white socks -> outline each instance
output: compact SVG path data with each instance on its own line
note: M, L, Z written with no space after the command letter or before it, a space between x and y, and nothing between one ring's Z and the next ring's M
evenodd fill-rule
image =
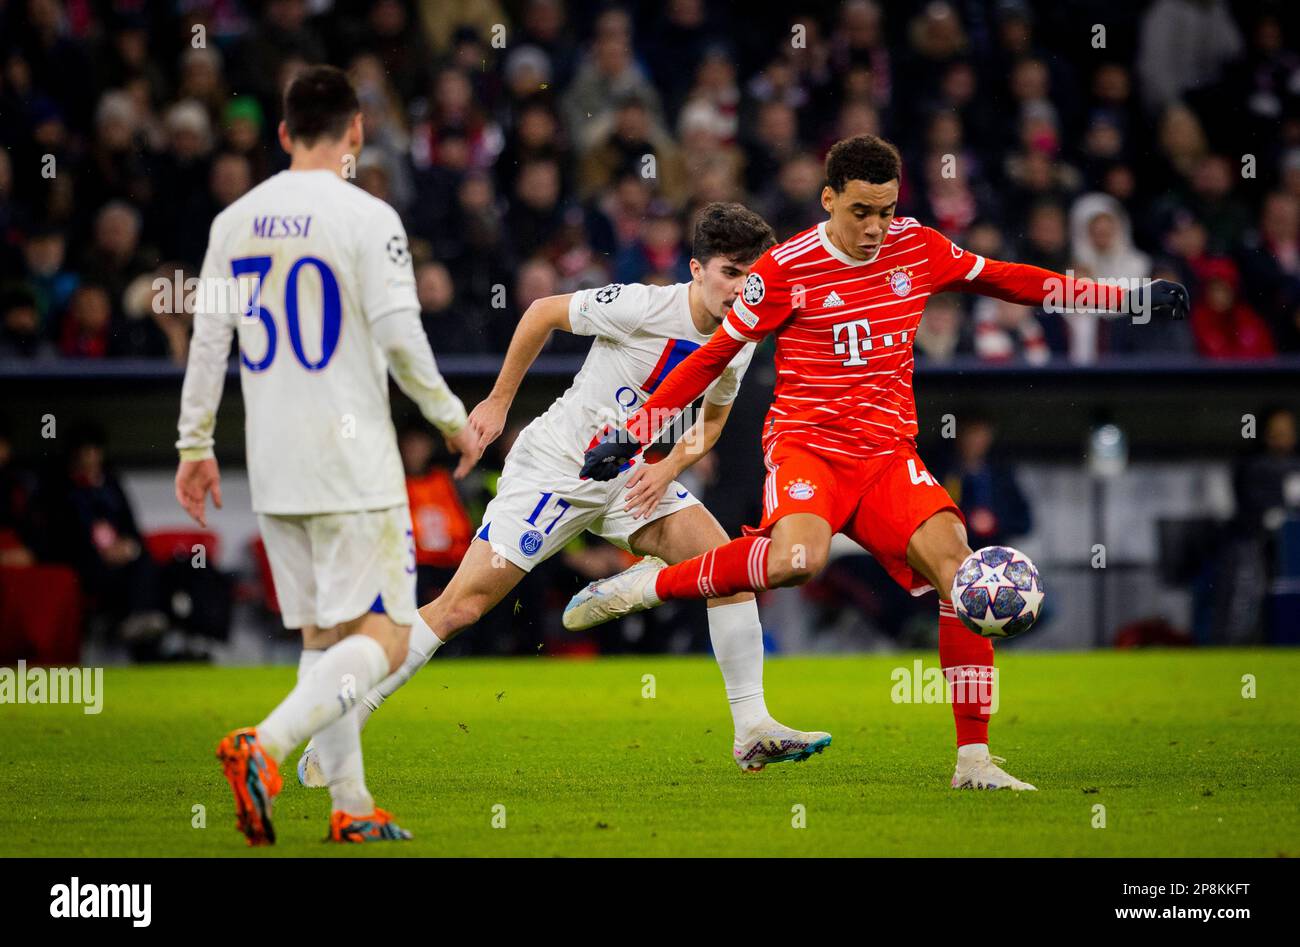
M716 660L724 678L726 692L730 705L736 737L740 738L769 717L763 694L763 654L762 631L758 608L754 600L707 608L710 637Z
M371 713L425 665L444 642L429 627L417 611L410 635L408 655L400 667L368 691L355 710L360 727L364 727Z
M360 817L374 812L374 801L365 784L357 706L332 723L312 736L312 743L318 756L322 772L326 773L333 811L343 811Z
M983 759L989 757L989 749L987 744L981 743L963 745L958 747L958 763L969 762Z
M357 710L355 708L311 738L323 771L335 775L329 782L332 809L344 811L353 815L367 815L374 811L374 802L365 785ZM326 652L322 650L304 648L300 656L298 678L300 682L311 670Z
M329 726L349 711L357 703L357 695L365 693L387 674L388 658L382 646L375 640L363 635L352 635L327 649L317 658L309 659L313 666L303 676L291 693L257 727L259 742L277 762L304 740ZM301 669L304 658L300 658Z
M300 681L305 677L325 653L325 649L309 649L304 647L300 655L297 680Z

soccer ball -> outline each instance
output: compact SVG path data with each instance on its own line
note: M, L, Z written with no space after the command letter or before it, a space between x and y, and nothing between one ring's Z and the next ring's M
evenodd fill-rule
M1011 638L1027 632L1038 618L1044 595L1043 586L1037 569L1027 556L1014 548L1002 546L989 546L972 553L958 569L951 592L951 599L959 619L972 631L989 638Z

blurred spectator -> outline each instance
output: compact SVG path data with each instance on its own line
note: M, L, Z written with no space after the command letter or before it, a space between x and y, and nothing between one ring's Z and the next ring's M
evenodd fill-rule
M614 281L622 283L641 282L664 284L690 281L690 253L684 242L681 224L675 215L665 206L652 207L649 217L644 226L641 238L619 253L615 261Z
M130 646L139 658L153 654L159 639L169 626L163 610L161 579L158 568L146 553L129 498L106 461L104 434L91 428L72 433L63 475L46 482L37 501L43 560L67 563L77 570L92 611L120 641Z
M1259 418L1258 450L1239 461L1234 477L1234 490L1236 497L1235 522L1243 532L1255 534L1275 531L1288 516L1300 514L1300 456L1297 452L1297 421L1295 412L1288 408L1277 407L1266 410Z
M37 560L32 548L35 542L34 527L31 512L31 503L37 484L34 474L20 468L14 463L12 442L9 430L4 426L0 426L0 567L24 567L34 565Z
M976 414L962 416L958 421L955 439L949 460L938 468L937 480L946 488L965 516L969 545L976 549L991 545L1004 545L1032 530L1031 509L1012 468L996 460L992 454L997 431L989 418Z
M618 104L638 100L647 112L647 122L662 127L662 113L659 94L633 57L632 20L622 9L609 8L597 17L594 37L584 61L566 91L562 103L570 137L582 155L607 137Z
M962 333L963 313L959 297L951 292L933 296L928 300L922 320L916 332L915 343L918 359L923 362L940 364L951 360L957 352Z
M1240 279L1237 265L1227 258L1211 257L1203 262L1197 270L1202 290L1192 307L1191 325L1199 353L1212 358L1266 358L1276 354L1276 347L1267 323L1240 297Z
M686 176L680 151L665 130L654 121L646 100L638 94L630 94L614 105L612 123L607 133L592 142L582 159L580 167L580 197L586 199L608 187L610 183L623 174L634 173L653 183L660 195L677 206L685 196Z
M1052 353L1043 327L1030 308L990 297L981 297L974 305L974 352L984 362L1021 362L1032 365L1044 365L1050 360Z
M66 241L62 232L53 228L40 228L31 233L23 247L26 270L24 283L34 294L38 313L40 334L51 338L56 335L63 314L79 282L79 277L65 268Z
M785 240L802 231L821 222L825 217L820 198L824 181L822 163L808 153L794 156L783 165L773 185L758 197L758 209L774 231L778 240Z
M104 286L97 283L87 282L81 284L74 293L63 323L59 346L60 354L70 358L105 358L109 353L112 311L108 293Z
M85 277L100 284L107 293L110 307L120 307L123 292L131 280L152 268L157 260L156 255L140 246L141 218L137 211L126 202L116 201L103 207L95 218L93 243L86 254L81 267ZM207 180L206 176L195 184L198 189L188 202L204 208ZM205 236L196 246L201 250L206 242Z
M1296 325L1287 317L1300 290L1300 198L1281 191L1268 194L1261 211L1258 228L1249 234L1244 242L1243 265L1244 282L1251 302L1270 318L1274 332L1287 350L1296 351Z
M417 574L417 600L423 603L436 597L454 573L473 538L473 526L461 500L450 471L446 465L446 451L438 458L438 446L432 434L422 427L404 429L399 439L399 448L406 476L406 486L412 522Z
M0 293L0 358L44 359L54 357L57 353L51 342L41 334L40 316L34 294L27 287L17 286Z
M1225 0L1156 0L1143 17L1138 55L1138 68L1144 100L1151 109L1156 110L1189 92L1215 82L1223 68L1239 56L1243 48L1243 40Z
M1276 570L1274 554L1278 530L1288 518L1300 515L1300 457L1297 453L1297 424L1295 412L1288 408L1274 407L1260 413L1257 447L1237 461L1233 477L1236 512L1218 562L1221 578L1215 590L1214 625L1217 640L1232 643L1257 643L1261 640L1263 601Z
M511 238L515 259L525 259L535 254L555 235L562 223L561 187L560 172L557 162L549 159L534 159L521 168L516 183L514 196L506 216L506 228Z
M1085 276L1108 281L1150 277L1151 258L1134 247L1129 219L1119 202L1109 195L1093 193L1079 197L1070 212L1071 255L1074 266ZM1065 313L1070 332L1069 352L1071 360L1077 363L1090 363L1096 360L1099 351L1102 322L1094 313Z
M447 267L436 261L427 261L416 267L416 281L417 295L421 308L421 320L436 353L480 353L493 350L492 330L487 316L468 303L457 300L455 286Z

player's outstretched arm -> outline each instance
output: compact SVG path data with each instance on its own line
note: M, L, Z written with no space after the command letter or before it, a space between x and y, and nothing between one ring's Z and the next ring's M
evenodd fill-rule
M452 392L438 370L434 356L416 310L402 307L371 322L371 335L384 353L391 372L399 387L417 406L425 418L442 432L450 449L462 455L453 476L459 479L466 475L481 456L483 448L477 436L468 428L466 413L461 399Z
M948 289L974 292L1019 304L1046 308L1052 311L1091 311L1105 313L1120 313L1178 319L1186 318L1189 307L1189 295L1185 285L1169 280L1129 280L1131 287L1058 273L1032 265L987 259L961 249L933 228L924 229L931 261L935 264L935 293Z
M509 410L523 378L555 330L572 331L568 313L572 294L563 294L538 299L529 305L515 329L495 385L489 395L469 414L469 424L479 438L484 449L499 437L504 427Z
M600 481L613 479L625 461L636 454L660 430L705 391L721 374L746 343L728 333L725 326L716 331L707 343L698 349L672 370L650 399L628 419L625 427L613 430L586 452L580 476Z

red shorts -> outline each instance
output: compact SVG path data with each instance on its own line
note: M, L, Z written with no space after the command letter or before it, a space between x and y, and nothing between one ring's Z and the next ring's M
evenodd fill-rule
M933 587L926 578L907 563L907 545L916 529L935 514L949 509L965 522L964 518L945 489L929 474L912 444L903 442L889 455L861 459L815 450L786 437L772 444L764 458L768 471L764 487L764 516L758 529L745 527L746 535L768 535L777 520L794 513L812 513L826 520L835 532L843 533L870 552L896 582L917 596Z

